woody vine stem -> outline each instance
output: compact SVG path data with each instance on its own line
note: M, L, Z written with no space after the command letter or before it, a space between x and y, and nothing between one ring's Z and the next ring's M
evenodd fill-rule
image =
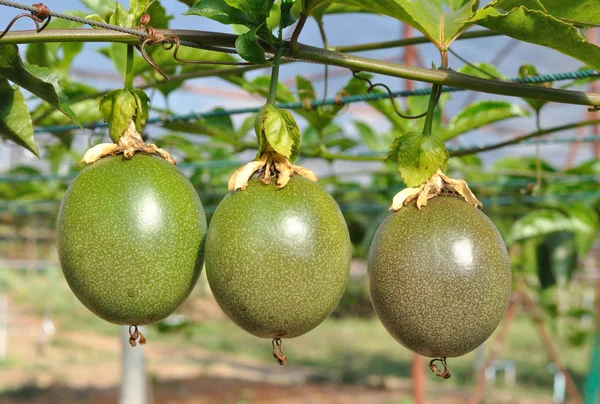
M282 60L302 61L332 65L350 69L436 84L501 95L534 98L546 101L593 106L600 106L600 94L566 90L479 78L448 70L434 70L403 65L299 44L299 50L291 57L291 52L284 52ZM96 29L69 29L65 30L48 30L38 33L34 31L22 31L10 32L0 40L0 44L19 44L53 42L111 42L135 45L140 43L140 38L134 35L118 33L110 30ZM163 35L177 35L180 39L205 45L235 48L236 35L212 32L185 30L159 30ZM275 53L274 49L266 50Z

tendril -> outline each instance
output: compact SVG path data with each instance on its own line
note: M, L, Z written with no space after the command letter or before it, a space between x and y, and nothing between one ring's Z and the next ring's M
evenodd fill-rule
M273 354L274 358L277 360L280 365L284 365L287 361L287 358L283 350L282 346L282 342L280 338L275 338L272 340Z
M439 357L441 358L436 358L430 361L429 366L430 369L436 376L441 377L445 379L449 379L451 376L451 374L448 368L446 360L446 357ZM438 369L437 365L435 365L435 362L440 362L443 366L443 370Z
M137 329L139 328L135 325L131 325L130 327L129 325L129 335L130 333L129 344L133 347L135 347L138 343L142 345L146 344L147 341L142 332Z
M5 29L0 35L0 39L6 35L10 30L16 21L22 18L29 18L35 22L36 28L36 32L39 33L47 27L51 20L50 9L42 3L41 3L31 5L37 7L37 11L33 11L29 14L25 13L19 14L12 19L9 23ZM40 28L40 23L44 22L44 23Z
M388 94L390 100L393 108L396 114L401 117L405 119L418 119L423 117L427 115L427 111L421 114L417 115L405 115L398 109L393 93L390 88L386 85L382 83L377 83L373 84L371 80L365 77L359 76L360 71L352 70L352 73L354 77L360 80L367 82L369 86L367 90L369 94L377 87L381 87L385 89Z

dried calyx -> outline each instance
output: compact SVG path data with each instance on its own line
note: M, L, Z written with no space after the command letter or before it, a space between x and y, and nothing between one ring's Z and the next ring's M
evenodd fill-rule
M255 160L250 162L236 170L229 180L228 185L229 191L245 190L251 177L256 173L262 183L268 184L274 179L278 188L285 187L293 175L299 175L315 182L318 180L316 175L310 170L301 166L294 165L284 156L272 150L268 150Z
M174 160L169 153L153 144L148 144L144 143L142 136L138 133L134 122L130 121L127 127L119 139L118 143L107 143L99 144L87 150L80 162L90 164L104 157L122 154L129 159L137 152L142 152L159 156L172 164L176 164Z
M439 195L453 195L462 198L474 207L482 207L481 202L477 199L464 180L448 178L442 171L438 169L429 179L429 180L420 186L415 188L406 188L400 192L393 198L393 202L388 210L396 211L415 200L418 209L421 210L422 207L427 205L428 200Z

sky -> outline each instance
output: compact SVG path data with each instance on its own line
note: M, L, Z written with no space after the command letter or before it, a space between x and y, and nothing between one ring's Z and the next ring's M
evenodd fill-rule
M208 111L216 107L231 108L260 105L265 102L261 98L248 96L240 92L236 87L217 78L205 78L188 81L193 91L174 93L170 98L170 106L179 113ZM383 16L357 15L329 16L325 17L325 28L330 46L335 46L392 40L402 37L402 25L397 21ZM497 68L506 76L515 77L521 64L534 64L542 74L577 70L581 63L552 50L515 41L510 48L510 52ZM123 86L116 76L112 62L96 50L105 44L88 44L74 62L73 78L101 89L112 89ZM459 142L464 145L488 143L533 131L535 127L533 118L520 118L503 122L491 128L471 132L460 137ZM490 62L510 39L503 37L456 41L451 48L469 62ZM210 31L231 32L230 28L205 18L181 15L188 7L177 1L161 1L174 18L170 23L172 28L205 30ZM583 118L587 107L552 103L543 108L542 115L542 128L576 121ZM353 104L338 122L354 135L353 120L361 120L370 124L377 130L386 131L388 123L364 104ZM31 153L19 150L5 142L0 144L0 173L16 163L33 162L35 158ZM282 66L279 79L287 83L297 75L308 77L322 74L323 66L305 63L296 63ZM503 156L535 155L535 146L522 145L481 154L481 158L488 164ZM542 146L541 155L558 168L565 165L569 148L563 144ZM334 94L348 81L351 72L334 67L330 69L329 94ZM302 43L317 46L323 46L315 22L310 19L299 38ZM86 9L78 0L50 0L45 3L52 10L60 12ZM399 61L404 52L401 48L358 53L364 56L379 59L389 59ZM439 63L439 53L434 46L426 44L417 47L426 66L430 66L432 62ZM446 105L446 113L450 117L457 112L469 92L452 94L452 100ZM20 11L0 5L0 26L4 26ZM404 83L401 79L377 76L374 81L386 83L394 90L404 89ZM479 93L477 100L504 99L525 107L525 102L520 99ZM576 161L581 162L593 158L590 143L580 146ZM23 18L12 29L32 29L32 21ZM464 63L450 55L450 67L456 70ZM247 77L268 74L268 68L249 73ZM314 81L317 92L323 93L323 81ZM340 163L339 170L351 167L357 163ZM164 106L164 101L158 97L153 100L158 107ZM571 137L575 132L563 132L557 137ZM322 162L315 161L317 168L323 166ZM298 119L301 127L306 124L302 119ZM417 87L429 86L418 82Z

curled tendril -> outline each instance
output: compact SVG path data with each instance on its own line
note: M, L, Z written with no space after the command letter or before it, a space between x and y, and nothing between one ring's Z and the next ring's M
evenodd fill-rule
M283 350L282 346L282 342L280 338L275 338L272 340L273 354L274 358L277 360L280 365L284 365L287 361L287 358Z
M369 86L366 93L371 93L377 87L381 87L385 89L388 94L390 100L393 108L396 114L401 117L405 119L418 119L423 117L427 115L427 111L421 114L417 115L405 115L399 110L394 97L393 93L390 88L386 85L382 83L377 83L373 84L371 80L365 77L359 76L360 71L352 70L352 73L354 77L360 80L367 82Z
M430 369L436 376L441 377L445 379L449 379L451 376L451 374L448 368L446 360L446 357L439 357L441 358L436 358L430 361L429 366ZM443 370L438 369L437 364L436 366L435 362L440 362L443 366Z
M36 32L39 33L47 27L51 20L51 13L49 8L42 3L41 3L31 5L37 7L37 11L33 11L29 14L25 13L20 14L14 17L9 23L5 29L0 35L0 39L6 35L10 30L16 21L22 18L29 18L35 22L36 28ZM44 22L42 26L39 25Z
M142 345L146 344L147 341L143 334L139 331L137 326L136 325L132 325L130 326L129 327L129 335L130 333L129 344L133 347L135 347L138 342L141 346Z
M138 25L138 30L144 30L147 35L137 47L145 60L151 67L165 78L165 80L169 80L168 76L151 58L146 51L146 45L160 45L165 50L170 50L174 48L173 58L180 63L210 65L231 65L235 66L252 65L252 63L246 62L209 61L193 60L183 59L177 56L181 45L181 41L177 35L165 35L152 27L148 26L151 18L149 14L143 14L140 18ZM150 7L154 1L151 1L146 8Z

